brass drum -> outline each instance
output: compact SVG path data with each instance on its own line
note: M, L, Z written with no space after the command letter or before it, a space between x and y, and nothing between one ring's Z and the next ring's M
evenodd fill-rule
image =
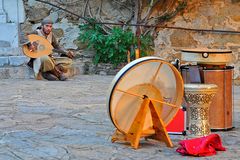
M184 85L185 93L185 99L188 104L189 104L189 124L189 131L191 136L205 136L210 134L211 133L210 129L209 118L209 107L212 101L212 100L216 93L218 89L217 85L213 84L186 84Z

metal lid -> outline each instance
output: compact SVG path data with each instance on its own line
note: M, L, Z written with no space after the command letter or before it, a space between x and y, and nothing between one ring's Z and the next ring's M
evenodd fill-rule
M192 62L196 62L199 64L203 64L220 65L225 65L230 62L231 62L233 58L232 51L230 50L212 49L204 48L198 48L194 49L182 49L181 52L181 60L183 61Z
M184 88L185 92L188 91L207 91L205 92L210 91L217 91L218 87L216 84L184 84Z
M184 52L188 53L186 52L193 53L204 53L207 52L205 53L216 54L223 53L227 54L231 54L233 52L231 50L221 49L215 49L201 48L197 48L193 49L183 49L180 51Z

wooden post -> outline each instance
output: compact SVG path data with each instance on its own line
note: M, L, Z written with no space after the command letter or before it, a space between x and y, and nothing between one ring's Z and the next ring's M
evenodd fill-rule
M135 59L136 59L140 58L140 49L138 48L136 49L135 50Z
M153 127L155 131L155 135L153 135L153 138L158 140L161 141L165 142L165 144L169 147L173 147L173 145L169 137L163 121L160 117L160 116L157 111L156 106L153 105L152 101L150 101L149 106L151 113L152 117Z
M128 49L127 54L127 62L130 63L131 62L131 58L130 55L131 57L130 52Z

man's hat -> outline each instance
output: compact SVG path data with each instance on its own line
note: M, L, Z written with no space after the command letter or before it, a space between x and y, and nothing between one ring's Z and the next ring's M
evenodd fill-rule
M53 20L50 18L46 18L42 20L41 24L42 26L46 24L53 24Z

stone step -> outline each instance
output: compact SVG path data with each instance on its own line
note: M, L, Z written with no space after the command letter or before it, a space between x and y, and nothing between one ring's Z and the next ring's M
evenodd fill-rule
M13 79L22 78L20 79L30 78L31 73L31 69L30 71L26 66L20 66L16 67L10 66L4 66L6 67L1 67L0 70L0 79Z
M0 79L34 79L34 75L33 70L26 65L21 65L23 66L15 66L17 67L12 66L8 66L0 67ZM65 73L66 76L71 77L75 75L81 74L85 74L85 64L82 62L74 62L73 66Z
M23 56L22 49L18 47L13 48L11 47L0 47L0 57L3 56Z
M0 67L9 66L14 66L14 67L23 65L27 63L29 59L30 58L28 58L25 56L0 56Z

